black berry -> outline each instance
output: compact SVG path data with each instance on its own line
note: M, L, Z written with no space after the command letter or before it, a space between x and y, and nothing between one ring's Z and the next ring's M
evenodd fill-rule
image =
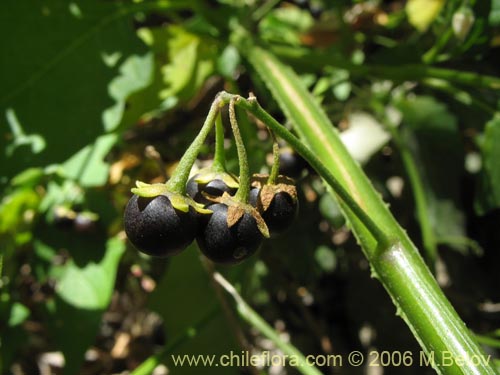
M290 179L280 175L278 179L282 181L278 185L261 185L262 177L254 182L249 195L249 203L259 211L267 226L271 237L275 236L284 232L293 222L297 214L298 208L297 192L295 187Z
M307 168L308 164L301 156L291 149L287 148L280 148L279 163L279 173L283 175L289 176L293 178L297 178L301 177L303 170Z
M124 223L126 233L131 242L140 250L148 255L157 256L164 256L177 254L189 245L195 239L197 228L197 215L190 206L188 212L183 212L178 210L173 207L168 197L161 195L151 198L145 198L134 195L129 201L125 210Z
M206 207L214 212L210 215L207 215L199 233L197 239L200 249L205 256L216 263L229 264L238 264L252 255L257 251L263 240L263 236L258 228L256 220L250 213L246 212L243 215L235 224L230 227L228 225L228 205L221 203L216 203Z
M218 197L222 196L225 191L230 195L234 195L238 187L231 187L222 179L223 177L227 178L232 179L236 182L237 179L232 176L228 174L223 175L219 178L215 178L211 180L206 183L199 182L196 180L200 178L200 174L197 174L190 178L186 186L186 193L194 200L199 203L206 205L213 203L206 198L203 193L212 197Z

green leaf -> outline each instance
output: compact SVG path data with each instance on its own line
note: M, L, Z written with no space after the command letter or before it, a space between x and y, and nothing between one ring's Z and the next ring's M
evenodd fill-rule
M210 311L219 303L207 274L200 261L200 255L195 246L191 246L178 256L171 258L164 276L149 299L149 307L159 313L164 320L165 330L167 337L174 338L182 334L192 326L193 322L198 321ZM218 355L241 350L235 342L232 334L222 312L218 317L206 324L200 331L197 336L175 351L180 354L220 354ZM234 374L234 369L215 367L203 369L203 373L216 374ZM186 366L176 367L175 372L179 374L192 374L193 369ZM168 356L167 364L172 365L170 356ZM226 333L221 335L221 331Z
M464 165L464 154L457 126L457 119L448 110L445 105L430 97L418 96L413 98L400 101L397 106L403 113L401 135L403 140L409 148L416 162L419 174L423 182L430 221L435 234L439 237L453 236L460 237L465 236L464 215L461 209L461 203L460 188ZM463 246L457 243L453 245L459 250L464 250Z
M500 0L492 0L491 3L491 8L489 16L489 20L490 26L495 27L496 27L500 26Z
M327 246L322 245L318 247L315 251L314 257L322 269L327 272L333 272L337 266L337 259L335 254L332 249Z
M61 268L56 266L60 270L53 270L51 275L59 275L55 299L47 304L47 329L57 349L63 352L65 359L64 374L71 374L79 373L79 369L83 361L85 352L94 341L98 331L102 315L110 301L114 286L118 264L125 249L125 243L120 239L116 237L110 239L106 242L105 251L99 261L91 260L80 266L83 260L74 258ZM76 254L76 247L71 247L70 241L65 241L71 252Z
M241 59L239 54L237 50L234 46L228 45L222 52L220 56L217 60L217 69L219 73L225 77L231 78L234 77L237 68L239 64Z
M285 43L292 45L299 45L301 42L299 33L304 32L313 26L314 20L309 12L295 7L284 7L275 9L268 14L259 24L259 29L261 38L267 41Z
M149 111L159 104L159 98L157 94L149 95L150 91L147 90L153 81L154 73L154 63L152 53L148 53L143 56L134 55L127 58L120 67L120 75L113 79L108 86L110 96L117 102L103 112L103 121L106 131L113 131L124 122L126 127L136 122L145 112ZM142 97L147 97L149 101L141 100ZM123 120L124 115L128 121Z
M7 323L9 327L13 327L17 326L21 324L28 318L30 314L30 310L25 306L20 303L16 302L12 305L9 319Z
M102 120L102 112L114 102L107 92L107 85L117 74L117 65L111 66L110 62L116 62L131 55L144 53L145 47L135 34L131 20L132 12L126 9L129 4L96 0L77 0L70 3L58 0L41 0L35 4L14 0L7 0L2 3L2 11L0 15L0 32L4 37L2 41L2 55L9 58L0 58L0 69L2 73L2 91L0 95L0 161L3 176L11 177L27 167L44 166L60 162L69 158L79 150L95 141L105 130ZM15 122L22 131L24 138L11 127Z
M421 32L426 31L429 26L435 19L438 15L445 4L445 0L409 0L406 5L406 10L408 17L410 23Z
M99 263L90 262L84 267L78 267L72 260L65 266L65 270L59 281L57 288L57 293L60 298L72 306L84 309L102 309L106 308L110 300L114 285L116 270L120 259L125 249L124 242L117 238L112 238L107 242L106 249L106 253Z
M78 181L81 186L86 187L100 186L105 185L108 178L109 168L109 164L104 161L105 156L107 155L118 139L117 134L109 134L98 137L94 143L86 146L74 155L62 165L64 175L68 178Z
M209 77L214 73L216 61L219 55L218 47L208 38L203 38L198 35L191 33L184 28L176 25L172 25L168 27L156 28L144 28L139 31L139 36L151 49L155 56L155 82L160 82L163 87L155 87L159 92L159 97L167 108L172 105L171 99L186 101L195 96L198 91Z
M482 215L493 209L500 207L500 171L498 167L498 160L500 160L500 118L494 118L486 124L481 146L482 164L482 169L480 173L479 189L475 201L475 207L478 214Z

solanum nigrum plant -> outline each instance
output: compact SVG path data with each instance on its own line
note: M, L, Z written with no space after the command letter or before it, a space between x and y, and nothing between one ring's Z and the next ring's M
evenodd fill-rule
M132 189L134 195L129 201L125 209L124 218L125 231L129 239L140 251L153 256L160 256L175 255L187 247L195 238L198 227L198 215L210 215L211 211L205 209L186 194L186 185L189 174L201 147L213 125L215 117L220 109L220 101L216 98L200 132L182 157L175 171L167 183L154 184L150 185L139 181L136 183L137 187Z
M227 172L225 166L224 136L224 132L220 115L216 118L216 131L215 154L211 167L202 169L189 179L186 188L187 194L197 202L206 205L212 203L208 198L219 197L225 192L230 195L234 195L239 187L238 178L232 174Z
M229 264L238 264L252 255L259 249L264 237L269 237L266 224L257 210L248 203L250 187L250 177L246 152L239 131L234 108L234 101L231 99L229 110L230 120L236 144L240 169L240 181L239 188L233 198L226 191L221 197L211 199L214 203L206 207L214 213L202 219L200 229L197 239L200 249L205 256L216 263Z
M271 237L278 235L287 230L296 217L298 208L297 191L293 180L286 176L278 175L280 164L280 155L278 143L275 141L273 147L273 163L270 175L254 175L252 179L249 201L252 206L256 207L261 214L269 230Z

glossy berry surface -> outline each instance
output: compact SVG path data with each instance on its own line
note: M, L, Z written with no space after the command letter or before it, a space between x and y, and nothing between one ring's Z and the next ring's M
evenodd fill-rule
M207 199L202 193L206 194L213 197L218 197L222 196L225 191L230 195L234 195L237 189L229 187L225 182L220 179L214 179L205 184L200 183L196 181L198 175L194 175L188 182L186 186L186 193L194 200L199 203L206 205L213 203Z
M197 237L197 241L202 252L205 256L214 262L225 264L237 264L254 254L262 243L263 237L257 226L255 218L250 213L245 213L241 219L235 224L229 228L227 224L228 206L221 203L209 205L208 209L212 210L213 214L207 216L206 221L202 227Z
M124 217L124 224L126 233L129 239L136 248L149 255L156 256L164 256L177 254L190 244L195 239L197 228L197 216L191 207L188 212L183 212L175 209L168 198L162 195L152 198L145 198L134 195L129 201L126 207Z
M249 203L258 209L268 228L271 236L272 237L282 233L290 227L296 217L298 209L297 201L294 202L293 198L286 192L279 192L274 195L269 207L265 210L262 209L262 206L259 201L260 188L253 187L250 191L249 199Z

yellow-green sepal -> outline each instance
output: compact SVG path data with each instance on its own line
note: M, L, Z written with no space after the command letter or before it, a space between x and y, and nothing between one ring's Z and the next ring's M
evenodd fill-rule
M173 207L178 210L184 212L188 212L190 206L197 212L201 214L212 214L213 211L206 209L200 204L196 202L192 199L190 197L175 193L169 192L168 191L167 195Z
M145 183L140 181L136 181L136 188L131 188L131 192L139 196L147 198L155 197L161 195L168 195L169 191L166 185L162 183L150 184Z
M211 214L212 211L204 208L203 205L199 204L189 197L178 193L173 192L169 190L166 184L159 183L153 184L148 184L140 181L136 181L136 188L132 188L131 192L141 197L150 198L162 195L166 196L170 201L173 207L178 210L182 212L188 212L190 206L196 211L201 214Z
M200 170L195 176L194 179L195 183L206 185L211 181L216 179L221 180L229 187L235 189L239 188L238 178L230 173L213 171L209 168Z

